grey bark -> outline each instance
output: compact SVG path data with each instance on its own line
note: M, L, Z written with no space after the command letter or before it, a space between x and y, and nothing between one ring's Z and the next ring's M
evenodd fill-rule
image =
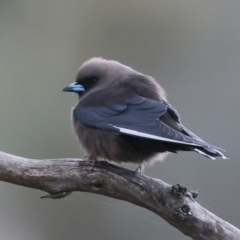
M23 158L2 152L0 152L0 181L3 181L48 192L50 194L42 198L62 198L74 191L81 191L95 193L126 201L147 209L153 212L161 217L184 234L194 239L201 240L240 240L240 230L229 223L221 219L201 206L195 200L197 193L188 191L187 189L179 185L172 186L158 179L154 179L114 165L103 161L92 170L92 162L79 159L49 159L39 160Z

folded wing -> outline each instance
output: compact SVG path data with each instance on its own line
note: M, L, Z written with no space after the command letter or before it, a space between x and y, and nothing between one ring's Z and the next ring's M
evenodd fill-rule
M102 93L97 92L90 98L99 98L99 102L96 100L94 104L79 104L74 111L74 117L85 126L118 132L122 134L132 135L137 137L146 138L173 143L199 147L206 147L211 146L199 138L190 134L186 134L175 129L162 121L161 118L168 110L169 106L165 103L142 97L132 92L124 95L117 96L110 93L106 96L107 92L104 99L108 99L108 101L100 101L101 99L97 96L101 96ZM176 119L172 118L179 125L178 115L176 115Z

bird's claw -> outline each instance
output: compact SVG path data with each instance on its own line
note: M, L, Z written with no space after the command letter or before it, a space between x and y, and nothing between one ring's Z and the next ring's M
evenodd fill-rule
M140 174L141 176L142 172L142 166L140 164L140 167L139 165L135 171L135 175L139 175Z
M89 161L90 159L88 155L86 155L83 157L83 161Z
M98 165L99 167L100 163L98 160L94 159L93 162L92 169L91 167L91 172L93 172L95 166Z

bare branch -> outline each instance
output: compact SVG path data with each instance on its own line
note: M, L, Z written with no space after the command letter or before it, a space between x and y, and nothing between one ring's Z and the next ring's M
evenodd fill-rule
M137 174L132 171L116 166L106 162L102 162L91 171L92 167L92 163L88 161L84 161L77 159L52 159L38 160L22 158L2 152L0 152L0 180L11 183L23 186L42 190L51 194L43 197L46 198L62 198L74 191L80 191L96 193L129 202L147 209L155 213L164 219L170 224L186 235L193 239L202 240L224 240L228 239L235 240L240 240L240 230L227 222L221 219L198 204L194 199L198 194L195 192L190 192L185 188L178 185L172 186L160 180Z

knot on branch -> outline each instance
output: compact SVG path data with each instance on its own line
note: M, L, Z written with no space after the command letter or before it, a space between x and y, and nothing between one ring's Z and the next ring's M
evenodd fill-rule
M100 189L104 186L103 185L100 181L95 181L94 183L93 181L93 186L98 189Z
M187 216L192 215L190 211L190 207L187 205L183 205L182 207L175 209L174 213L174 217L175 216L177 220L179 220L183 221L186 217Z
M187 193L187 188L180 185L181 184L175 184L177 185L173 185L170 192L172 195L174 197L179 199L185 197Z
M185 197L189 197L191 200L196 201L193 199L196 199L199 193L199 191L188 191L186 187L181 186L180 184L175 184L177 185L173 185L170 191L170 194L175 198L179 199L183 199Z

